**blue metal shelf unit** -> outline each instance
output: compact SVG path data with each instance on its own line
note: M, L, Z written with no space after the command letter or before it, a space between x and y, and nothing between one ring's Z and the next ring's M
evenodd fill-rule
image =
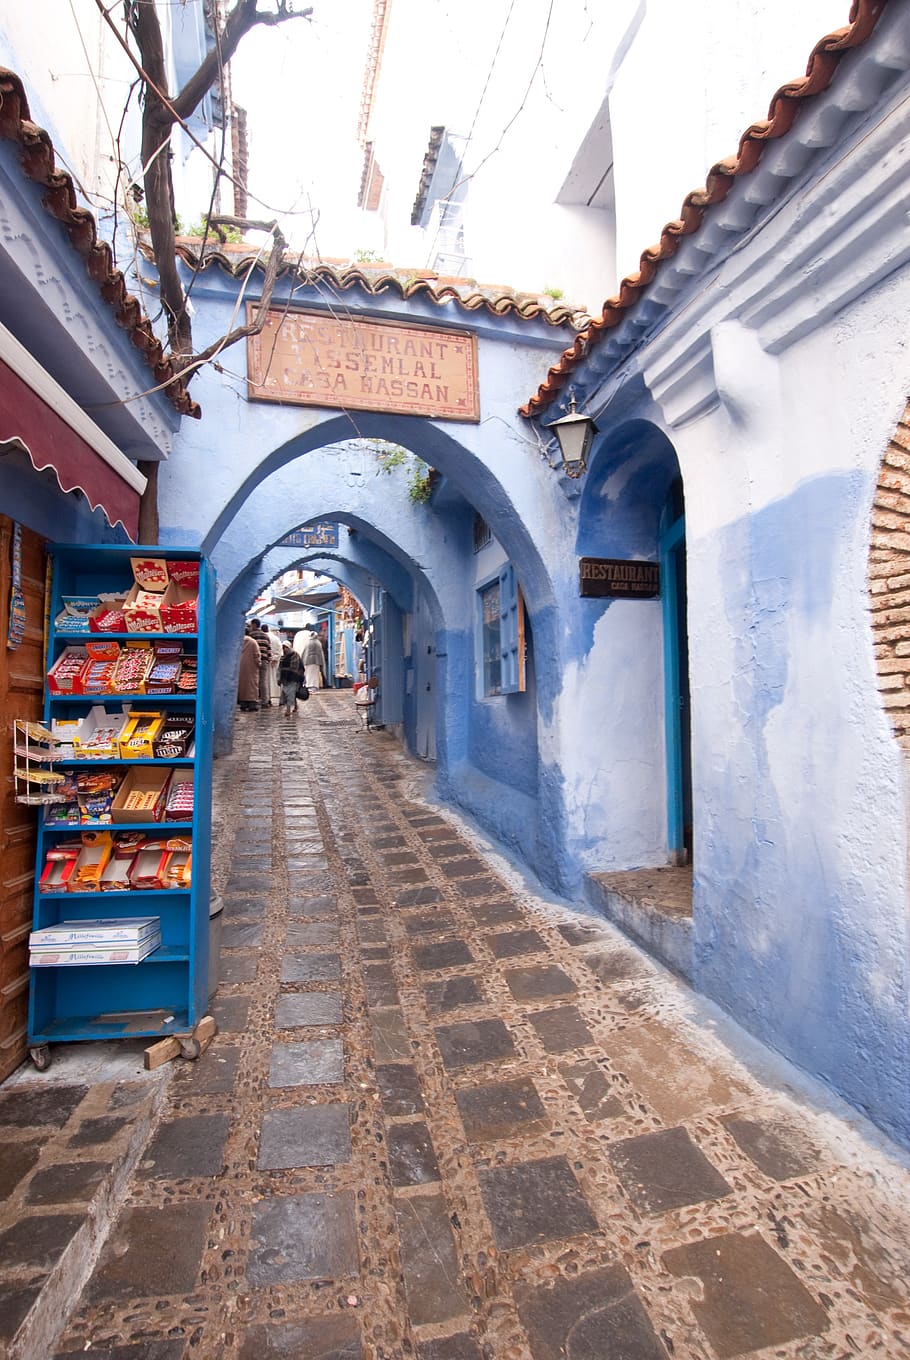
M150 694L52 694L45 688L44 720L82 717L100 703L110 712L122 710L122 706L195 716L194 745L183 757L168 759L120 759L62 760L59 765L69 773L84 769L178 767L193 778L193 821L136 821L129 824L48 822L39 810L33 929L100 918L157 916L160 920L161 946L140 963L44 965L30 969L29 1043L36 1066L46 1067L49 1043L98 1039L159 1036L190 1031L206 1012L208 997L212 737L211 701L214 595L212 568L197 550L180 548L107 545L51 546L52 574L47 665L48 671L66 647L80 644L86 636L55 625L68 598L126 594L134 582L130 558L153 558L200 564L196 632L175 634L120 633L104 635L121 642L166 638L180 643L185 654L197 657L196 693ZM152 838L184 837L193 843L190 887L112 891L40 891L39 881L51 847L86 831L139 832Z

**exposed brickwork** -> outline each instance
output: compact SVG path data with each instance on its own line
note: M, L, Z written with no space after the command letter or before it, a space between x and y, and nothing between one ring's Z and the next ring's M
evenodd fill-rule
M879 688L895 734L902 747L910 751L910 406L909 402L882 460L873 506L870 529L869 576L870 602Z

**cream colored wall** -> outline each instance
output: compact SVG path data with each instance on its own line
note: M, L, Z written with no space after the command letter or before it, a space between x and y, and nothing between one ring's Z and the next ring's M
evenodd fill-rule
M640 253L658 239L663 224L677 216L685 193L703 185L709 166L734 152L744 128L764 116L776 87L803 73L811 48L824 34L846 24L850 0L708 0L685 5L676 0L619 0L609 5L592 5L586 0L561 0L548 20L549 0L438 0L394 0L368 129L385 179L385 255L396 263L428 268L434 241L408 224L432 124L470 137L464 162L471 179L466 211L471 274L483 282L506 283L532 292L558 286L569 297L597 310L622 276L637 269ZM608 94L617 198L615 238L609 212L563 211L555 203L577 152Z

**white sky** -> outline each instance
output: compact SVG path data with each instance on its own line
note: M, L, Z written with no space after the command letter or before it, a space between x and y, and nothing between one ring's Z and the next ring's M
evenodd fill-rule
M293 248L329 257L371 248L374 226L356 207L363 161L356 135L373 4L371 0L315 0L313 18L296 18L277 28L259 28L245 38L232 62L233 98L249 112L249 189L267 202L270 214L277 211L297 214L283 219L283 228ZM265 211L250 202L251 217ZM319 218L314 226L310 208L318 209Z

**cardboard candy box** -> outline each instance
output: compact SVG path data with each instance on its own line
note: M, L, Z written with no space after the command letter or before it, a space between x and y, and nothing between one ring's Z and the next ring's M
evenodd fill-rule
M85 648L88 659L83 670L81 681L83 693L95 694L108 693L112 689L114 672L120 652L119 644L112 640L101 640L96 638L85 642Z
M81 840L61 842L47 852L44 868L39 883L39 893L60 892L66 890L82 848Z
M154 654L150 644L129 642L122 649L113 679L113 690L117 693L128 694L144 692L147 677L154 661Z
M91 613L88 617L88 628L93 633L116 632L123 632L127 630L125 616L123 611L124 597L120 596L104 600Z
M134 709L130 713L128 719L119 739L120 759L154 759L154 742L164 725L165 717L160 711L139 711Z
M99 890L102 874L113 852L113 838L109 832L101 831L87 831L82 833L82 847L66 885L68 891L85 892Z
M120 737L128 721L129 713L108 714L103 705L94 705L73 737L74 759L120 759Z
M123 610L126 622L127 631L143 633L163 631L161 613L163 605L173 600L173 587L168 587L161 593L143 589L138 585L134 585L125 599Z
M165 847L165 842L147 842L136 854L130 872L130 885L133 890L142 890L159 889L163 886L164 876L170 853Z
M196 719L191 715L174 715L167 719L153 744L154 758L159 759L174 759L186 757L193 738Z
M63 598L63 609L56 617L54 622L56 631L62 634L84 634L90 631L90 615L97 607L99 603L99 596L72 596Z
M171 837L165 844L169 854L163 870L161 886L166 889L188 889L191 885L192 863L191 842L185 837Z
M159 641L154 644L154 659L145 684L145 692L151 694L169 694L175 691L181 670L180 651L180 643Z
M130 560L136 585L143 591L164 592L168 584L168 565L166 559L160 558L144 558L132 557Z
M181 672L177 684L178 691L190 693L197 690L197 657L184 655L182 659Z
M111 823L111 810L115 795L123 779L122 770L103 770L81 771L76 774L76 795L81 821Z
M163 888L170 890L185 890L191 886L191 872L192 856L190 852L170 852L165 866Z
M100 891L126 891L131 887L130 878L136 855L145 842L142 832L130 832L115 837L113 854L102 875L100 882Z
M186 587L170 584L160 608L161 630L170 633L195 633L197 626L198 588Z
M194 790L192 772L188 771L175 771L169 787L165 815L167 821L192 821L194 809Z
M51 827L69 827L78 826L82 820L81 809L73 794L70 802L57 804L50 804L45 807L44 818L45 825Z
M48 691L52 694L81 694L83 677L89 660L88 653L84 646L67 646L47 674Z
M198 594L200 565L198 561L182 561L174 560L167 563L169 580L176 586L192 590L194 594Z
M169 784L173 772L172 768L137 767L130 770L114 799L111 808L111 818L114 823L147 822L161 821L166 808Z
M58 750L58 757L62 760L68 760L74 758L74 738L83 725L83 719L78 717L61 719L54 718L51 722L51 730L54 737L59 743Z

